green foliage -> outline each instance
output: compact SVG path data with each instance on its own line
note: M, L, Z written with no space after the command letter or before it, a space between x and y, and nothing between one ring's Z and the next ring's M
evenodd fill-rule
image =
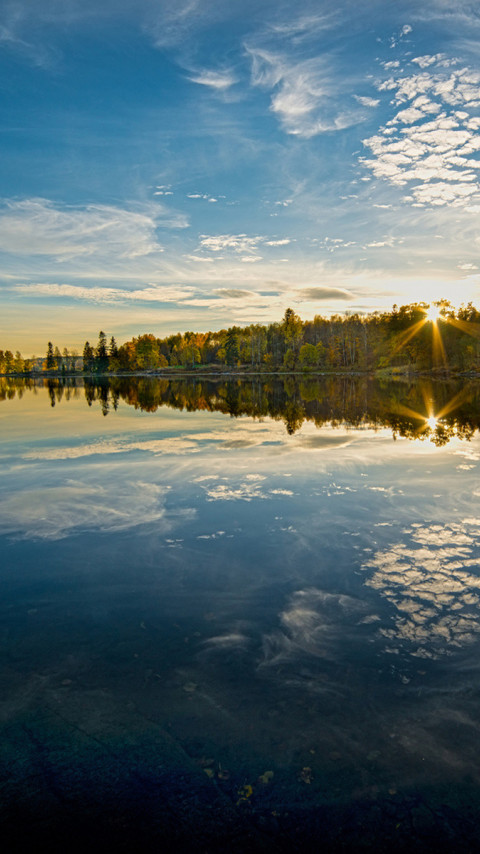
M239 359L239 350L237 330L234 326L227 331L225 343L225 358L226 364L232 366L237 364Z
M108 346L105 333L101 331L95 349L86 341L83 353L84 372L96 374L143 371L156 371L169 367L193 370L199 365L241 367L243 371L267 371L286 370L351 372L380 370L401 373L426 371L480 371L480 312L470 303L455 311L447 301L440 300L435 303L437 318L430 315L427 304L420 302L394 308L389 312L364 315L346 313L325 318L318 315L312 320L303 321L291 308L287 308L281 321L266 325L254 324L202 333L190 331L160 338L151 333L138 336L118 346L113 336ZM48 371L57 370L65 374L75 370L76 354L64 348L63 353L49 341L44 366ZM32 366L19 355L0 351L0 371L4 373L23 372Z
M300 347L299 358L300 366L303 368L308 368L316 366L318 362L319 354L317 347L312 344L308 343Z

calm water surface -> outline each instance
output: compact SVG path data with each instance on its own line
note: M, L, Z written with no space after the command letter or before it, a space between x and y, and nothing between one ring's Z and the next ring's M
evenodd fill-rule
M0 409L1 443L0 544L2 589L1 744L2 828L16 833L19 843L48 839L51 850L81 850L93 843L122 850L253 851L478 850L480 819L480 552L478 390L475 386L397 384L383 388L364 382L186 384L125 380L111 386L3 383Z

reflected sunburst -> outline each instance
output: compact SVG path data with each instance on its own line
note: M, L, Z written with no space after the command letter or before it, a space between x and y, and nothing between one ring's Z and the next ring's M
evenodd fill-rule
M443 421L445 417L459 407L469 396L470 392L465 388L455 395L443 406L437 411L431 386L423 384L421 389L426 411L422 413L402 404L397 406L398 413L418 422L418 427L416 431L416 438L423 440L427 438L436 445L444 445L457 435L456 427Z

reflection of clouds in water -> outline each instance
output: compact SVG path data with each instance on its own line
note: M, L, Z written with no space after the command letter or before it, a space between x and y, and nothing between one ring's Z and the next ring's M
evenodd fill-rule
M223 664L230 669L233 662L238 663L251 655L251 649L252 639L248 636L239 628L234 627L223 634L217 635L209 638L202 643L201 648L197 654L198 661L203 665L213 667L215 671Z
M225 535L226 532L222 530L209 534L202 534L197 536L196 539L206 539L204 540L216 539Z
M292 496L294 493L290 490L280 488L268 489L262 489L262 482L266 480L266 476L257 473L245 474L242 480L235 484L228 482L218 482L214 485L203 485L204 481L214 479L220 481L225 481L228 479L212 476L196 480L202 484L202 488L205 489L207 501L233 501L237 500L250 501L256 499L267 499L273 496Z
M380 629L381 633L391 641L405 641L413 645L412 655L435 658L473 641L480 631L479 606L480 600L480 577L467 569L469 565L478 572L479 519L466 519L461 523L453 523L444 526L415 524L403 533L411 536L411 543L394 545L388 550L378 553L362 567L374 571L365 584L379 591L396 610L393 619L393 628Z
M204 648L226 649L228 650L232 648L245 647L250 643L250 639L244 634L237 632L231 632L226 634L212 637L204 642Z
M237 500L250 501L253 499L264 499L269 496L262 492L259 482L253 481L243 481L234 486L226 483L220 483L207 489L206 493L208 501L230 501Z
M462 471L462 470L466 471L477 468L477 463L480 459L480 454L470 447L465 448L460 448L455 451L455 455L460 456L464 458L465 462L456 466L456 469Z
M12 535L21 539L34 539L57 540L82 531L117 532L148 523L154 523L157 531L165 533L171 530L176 522L194 516L195 510L170 511L165 508L165 499L168 488L145 482L115 484L112 490L96 484L92 485L80 482L69 481L67 485L20 491L0 501L0 533Z
M209 447L229 450L247 448L257 445L271 444L271 433L270 426L253 424L248 427L236 427L225 430L213 430L207 433L203 432L185 434L176 436L159 436L139 439L114 437L109 439L101 439L79 445L31 450L21 455L23 460L55 460L76 459L90 456L119 454L137 451L148 452L156 455L200 453Z
M365 604L347 595L328 593L316 588L297 591L293 594L287 607L280 615L281 629L263 637L261 667L277 665L305 658L305 654L317 658L336 659L347 639L353 634L352 630L365 610Z
M193 437L167 437L160 439L133 441L127 441L118 439L102 440L78 446L29 451L23 455L23 459L34 460L59 460L74 459L98 455L108 455L126 453L133 451L145 451L156 454L161 453L190 453L197 452L201 449Z

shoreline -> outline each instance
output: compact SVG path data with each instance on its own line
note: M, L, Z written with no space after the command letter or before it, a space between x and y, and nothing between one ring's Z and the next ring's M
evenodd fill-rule
M91 379L143 378L177 380L186 379L229 379L268 378L272 377L283 378L293 377L304 379L313 379L333 377L361 377L375 379L398 379L407 380L425 378L441 380L460 378L471 379L480 378L480 371L457 371L444 368L424 371L420 370L379 369L357 370L292 370L261 370L210 368L203 367L191 369L167 368L127 372L103 372L93 373L87 372L37 371L0 373L0 378L25 379L39 380L44 379Z

